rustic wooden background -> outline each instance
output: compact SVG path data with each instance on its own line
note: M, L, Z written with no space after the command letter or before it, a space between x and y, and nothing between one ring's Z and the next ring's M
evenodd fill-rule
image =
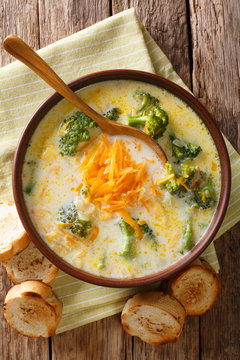
M134 6L140 18L158 44L165 52L172 62L175 69L197 97L213 115L221 129L236 149L240 150L240 127L239 116L240 110L239 87L239 68L240 0L83 0L1 0L0 5L0 38L12 33L20 36L34 48L38 49L88 26L109 16ZM0 326L0 359L5 360L89 360L107 359L148 360L154 359L171 360L215 360L219 359L234 360L240 359L240 299L240 257L239 242L240 224L229 231L215 243L221 266L220 276L222 287L220 296L212 310L200 318L196 317L187 319L179 341L175 344L154 347L129 336L123 332L118 315L76 329L49 339L29 339L19 335L8 327L1 313ZM0 304L4 301L5 295L11 284L2 270ZM0 66L4 65L14 60L1 49Z

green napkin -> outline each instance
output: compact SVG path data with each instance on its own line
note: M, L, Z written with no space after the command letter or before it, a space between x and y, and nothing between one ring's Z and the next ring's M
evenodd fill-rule
M63 79L66 83L88 73L106 69L136 69L156 73L173 81L188 90L185 85L173 69L168 59L154 41L136 16L134 9L130 9L113 16L73 35L61 40L42 49L37 51ZM11 170L14 152L20 134L32 114L53 90L24 65L17 61L0 69L1 98L0 103L0 178L1 182L0 189L1 199L8 199L12 197L11 184ZM127 298L140 289L113 289L91 285L76 279L60 271L58 276L51 284L55 293L63 302L63 316L56 333L59 333L120 312ZM238 190L240 186L240 157L226 139L227 147L230 155L232 170L232 189L229 208L223 224L216 237L218 237L240 220L240 194ZM213 244L201 255L218 271L219 266Z

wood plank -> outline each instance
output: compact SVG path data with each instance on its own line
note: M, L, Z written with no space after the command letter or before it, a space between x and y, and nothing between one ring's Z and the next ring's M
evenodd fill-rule
M6 36L10 34L15 34L21 37L31 45L35 49L39 48L38 5L38 0L12 0L10 1L3 1L1 4L0 39L1 43ZM49 343L48 339L32 339L24 337L13 330L9 327L1 310L0 319L0 356L1 360L17 360L21 359L28 360L34 359L39 360L49 360ZM0 265L0 291L0 304L3 305L6 294L9 288L13 285L8 278L4 269ZM0 66L3 66L15 60L14 58L4 51L1 51Z
M237 62L240 56L239 38L240 28L239 24L240 10L240 3L233 0L225 1L190 0L190 9L192 33L193 61L193 92L214 116L219 126L235 147L240 149L239 123L240 101L238 92L240 83ZM216 246L221 268L220 277L222 288L220 296L216 304L211 311L200 318L201 354L201 360L222 359L239 359L240 347L240 333L239 328L240 316L239 307L240 285L239 281L240 275L240 257L239 240L240 224L216 241Z
M44 338L36 339L28 338L21 335L12 329L8 325L3 315L2 310L0 313L0 360L17 360L21 359L28 360L49 360L49 343L48 339L42 339ZM7 292L14 284L9 280L4 268L0 264L0 301L1 307L3 306L5 297Z
M226 1L190 0L190 9L192 36L193 60L193 90L194 94L207 108L211 113L224 133L234 146L240 146L240 141L237 135L239 128L240 99L239 94L239 66L238 61L240 56L239 37L240 25L239 27L240 5L239 1L232 0Z
M39 49L39 38L38 15L38 0L11 0L9 1L1 1L1 10L0 33L0 42L2 45L2 42L7 35L12 34L16 35L24 39L29 45L35 49ZM12 56L7 53L7 52L2 49L0 59L0 66L3 66L15 60Z
M221 269L220 274L221 290L219 298L211 310L200 318L200 335L201 341L200 345L201 351L201 360L214 360L218 359L223 360L239 360L240 348L240 307L239 303L240 293L240 260L239 242L240 224L239 224L225 234L220 239L216 241L216 247Z
M72 0L65 0L51 1L39 0L39 17L40 39L40 48L53 42L72 34L97 22L109 16L110 13L109 0L92 0L91 1L85 0L78 1Z
M86 325L65 333L57 335L52 338L52 360L57 360L61 358L61 360L78 359L90 360L95 359L101 360L124 359L132 360L132 353L131 349L132 341L131 337L127 336L124 332L120 323L120 315L116 315L111 317Z
M189 88L191 88L191 79L190 71L189 50L188 31L187 18L187 11L186 2L181 0L170 1L166 2L166 0L141 0L143 1L135 0L112 0L112 8L113 14L125 10L129 8L134 7L141 21L150 33L153 38L169 58L172 63L174 68Z

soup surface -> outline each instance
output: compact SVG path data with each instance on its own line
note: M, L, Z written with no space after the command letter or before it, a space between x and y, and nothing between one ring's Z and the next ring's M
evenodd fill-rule
M167 165L163 165L152 150L145 143L128 136L107 136L102 133L95 123L66 100L59 102L42 120L33 135L26 153L22 175L25 200L31 218L40 235L57 254L76 267L91 273L114 278L134 278L157 272L176 262L192 249L205 233L215 212L220 190L220 168L218 156L214 143L206 127L193 110L181 100L165 90L149 84L127 80L101 82L87 87L78 92L82 99L97 111L113 120L125 123L140 128L159 141L168 158Z

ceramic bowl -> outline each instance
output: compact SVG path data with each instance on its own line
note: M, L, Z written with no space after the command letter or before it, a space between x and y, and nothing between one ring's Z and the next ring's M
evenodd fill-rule
M149 83L165 89L172 93L187 103L199 116L205 124L209 131L215 143L219 155L221 170L221 185L220 196L216 211L209 227L207 231L192 250L181 259L168 267L158 272L142 277L136 278L118 279L100 276L88 273L77 268L70 264L54 252L41 237L34 226L29 215L24 199L22 187L22 171L25 154L30 139L39 123L49 110L62 100L62 96L56 93L51 96L39 107L26 126L19 141L15 155L13 170L13 189L14 197L17 209L22 222L29 236L42 253L53 263L62 270L71 275L81 280L103 286L114 287L130 287L146 285L168 277L179 271L198 257L211 242L221 225L227 208L230 192L231 178L230 163L228 153L223 138L214 121L210 115L197 99L184 89L172 82L164 78L150 73L132 70L109 70L90 74L72 81L69 85L74 92L89 85L104 81L121 79L136 80Z

